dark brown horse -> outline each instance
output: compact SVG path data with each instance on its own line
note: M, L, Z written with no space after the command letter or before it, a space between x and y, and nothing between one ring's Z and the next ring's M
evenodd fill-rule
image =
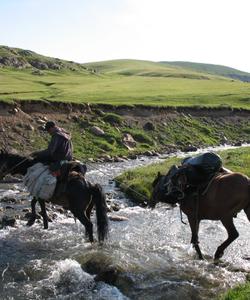
M182 188L179 189L173 186L170 179L175 172L177 167L173 166L166 175L162 175L159 173L153 184L153 190L150 205L153 209L157 202L163 202L171 204L179 203L181 211L183 211L187 216L190 226L192 234L191 241L200 259L204 259L199 246L198 233L200 221L204 219L211 220L220 220L227 231L228 237L217 249L213 258L217 260L224 255L224 251L239 235L232 220L243 208L250 222L250 179L241 173L227 172L222 173L215 177L213 179L204 193L199 193L198 195L188 191L182 192ZM185 178L179 178L179 185L185 185Z
M94 185L86 180L81 176L76 174L72 174L71 178L68 180L66 188L62 195L59 197L52 197L49 202L60 205L70 210L73 214L85 227L87 236L90 242L93 242L93 225L90 219L91 210L95 204L96 207L96 215L97 223L98 239L100 242L104 241L108 233L108 226L107 209L105 196L100 185L96 184ZM38 162L36 159L32 159L18 155L11 154L1 150L0 155L0 179L7 174L20 174L25 175L28 168ZM45 200L33 198L31 202L32 213L27 225L29 226L33 225L36 219L36 213L35 206L38 200L40 205L45 229L48 229L48 217L46 211Z

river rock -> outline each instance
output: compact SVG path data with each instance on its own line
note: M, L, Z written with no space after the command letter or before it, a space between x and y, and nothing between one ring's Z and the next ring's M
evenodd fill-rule
M114 162L123 162L127 160L121 157L115 156L114 158Z
M220 144L223 144L221 145L226 144L228 143L228 140L226 136L222 136L220 140Z
M127 217L115 215L110 215L109 218L109 220L117 222L128 221L129 219Z
M108 284L114 285L120 273L120 272L117 267L113 266L109 266L107 269L103 270L94 277L95 282L96 281L100 281L104 282Z
M13 197L9 196L4 196L6 197L2 197L0 200L0 202L11 203L15 203L16 201L17 200Z
M94 127L90 127L92 128L90 129L92 133L98 136L102 136L106 134L105 133L102 129L97 126L92 126Z
M3 216L1 222L2 227L10 226L13 227L15 226L16 220L14 217L7 216Z
M105 154L101 156L100 159L101 159L105 162L113 162L113 158L109 155L107 154Z
M147 151L143 153L143 155L148 156L153 156L153 152L149 150L147 150Z
M187 145L183 147L182 150L184 152L191 152L196 151L199 149L195 146L191 145Z
M126 132L123 136L122 141L124 146L128 148L130 150L135 147L136 147L136 142L132 136L131 134L127 133Z

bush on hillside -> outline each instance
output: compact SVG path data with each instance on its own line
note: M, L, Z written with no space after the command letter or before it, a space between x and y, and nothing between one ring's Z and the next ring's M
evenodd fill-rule
M103 119L104 121L109 123L113 125L121 125L123 121L123 118L121 116L114 113L109 113L107 114L103 117Z

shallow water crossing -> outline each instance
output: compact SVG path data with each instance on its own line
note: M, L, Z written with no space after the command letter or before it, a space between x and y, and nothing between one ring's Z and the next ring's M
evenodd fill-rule
M117 203L121 209L117 212L111 212L112 215L127 217L121 222L110 221L110 234L108 242L102 246L86 242L84 235L84 228L79 222L75 223L73 218L58 213L56 220L49 224L49 230L42 229L42 224L36 223L33 227L27 228L24 221L18 221L16 227L8 227L0 231L0 299L147 299L213 299L228 288L244 281L247 274L250 270L250 261L246 259L249 255L250 243L250 225L244 213L240 213L235 221L236 226L240 236L226 251L222 261L219 265L214 265L212 257L217 247L226 237L226 233L220 222L208 221L202 221L200 229L200 245L206 259L202 261L197 260L196 255L190 244L191 233L188 225L181 224L179 208L170 209L164 205L159 206L154 210L146 209L135 206L116 188L110 179L127 168L150 163L150 159L143 158L133 161L89 166L88 179L102 184L111 203ZM0 186L0 197L8 195L17 197L23 190L18 186L14 187L8 186L8 190ZM110 282L101 278L96 282L95 274L109 272L115 276L108 276Z

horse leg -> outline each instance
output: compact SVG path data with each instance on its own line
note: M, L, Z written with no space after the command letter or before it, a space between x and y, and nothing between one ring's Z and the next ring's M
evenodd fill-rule
M90 220L91 212L94 206L94 202L93 202L92 198L91 198L87 208L85 212L87 218Z
M31 215L26 225L28 226L32 226L35 222L36 218L36 211L35 207L37 202L37 199L35 198L33 198L31 202Z
M196 251L196 252L198 255L199 259L203 260L203 256L199 246L198 233L200 220L197 219L193 216L188 216L188 220L190 225L192 235L191 239L191 243Z
M230 218L226 218L221 220L222 223L226 229L228 234L228 238L218 247L215 253L214 260L217 260L223 256L224 252L224 251L234 240L238 238L239 234L235 227L234 222L233 224L233 219L231 216Z
M38 200L41 208L41 212L43 219L44 229L48 229L48 218L46 210L45 201L42 199L40 199Z
M91 243L95 242L94 241L93 234L93 225L89 218L88 218L84 212L76 212L73 210L71 210L71 211L76 218L84 225L86 231L86 235Z

